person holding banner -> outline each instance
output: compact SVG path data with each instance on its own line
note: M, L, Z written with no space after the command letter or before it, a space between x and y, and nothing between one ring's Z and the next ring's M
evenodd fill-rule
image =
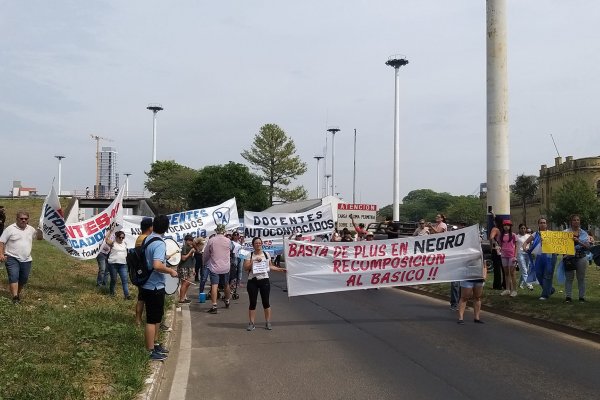
M286 272L286 269L275 266L272 261L270 256L262 250L262 240L259 236L252 239L253 250L249 258L244 261L244 268L248 273L247 291L249 298L249 322L247 327L247 331L251 331L255 329L255 324L256 310L258 295L260 293L262 305L263 305L265 320L265 329L272 330L271 319L271 309L269 300L270 292L269 270L280 272Z
M474 319L474 323L483 324L480 317L483 289L487 275L487 269L485 263L482 262L483 266L482 269L483 279L467 280L460 282L461 291L458 310L458 324L463 325L464 323L464 314L468 300L472 299L473 303Z
M587 257L587 253L591 247L588 233L581 228L581 217L577 214L572 214L570 220L571 227L565 231L572 232L575 246L575 256L563 256L563 262L565 269L565 293L566 297L565 302L570 303L572 300L572 288L575 277L577 277L579 300L581 302L585 302L585 275L588 264Z
M553 278L554 270L557 258L557 254L550 254L542 253L542 243L541 232L547 230L547 219L541 216L538 220L538 231L536 232L527 239L523 245L523 250L527 250L527 245L529 245L529 252L536 254L533 270L539 283L542 287L542 292L539 300L545 301L555 292L555 288L553 286Z
M106 242L109 239L114 241L114 236L112 230L108 229L105 233L105 239L100 248L96 257L98 267L97 280L96 287L106 286L107 275L110 273L107 267L107 261L111 248Z
M132 298L129 293L128 286L128 272L126 260L127 252L127 248L124 241L125 237L125 233L121 231L116 232L114 241L108 238L106 239L106 243L111 249L107 259L108 263L108 268L110 276L109 292L111 296L115 296L115 289L117 277L117 273L120 276L125 300L131 300Z
M29 218L29 213L25 211L18 211L16 217L16 222L8 226L0 236L0 262L5 262L7 273L10 293L14 304L20 304L20 300L21 293L28 281L32 265L32 260L31 253L33 240L37 235L37 230L28 224Z

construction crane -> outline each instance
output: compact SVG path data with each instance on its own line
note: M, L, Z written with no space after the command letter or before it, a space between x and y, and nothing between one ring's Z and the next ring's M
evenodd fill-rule
M90 134L91 138L95 140L96 142L96 183L94 189L94 197L97 198L99 197L100 179L100 159L99 155L100 149L100 140L111 142L114 140L107 138L106 138L96 135Z

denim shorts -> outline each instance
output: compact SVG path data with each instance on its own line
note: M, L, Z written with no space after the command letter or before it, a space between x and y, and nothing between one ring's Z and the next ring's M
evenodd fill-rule
M27 283L31 269L32 263L31 261L25 262L20 261L13 257L7 255L6 264L5 262L8 278L9 284L16 283L18 282L20 285L24 285Z
M209 273L211 285L217 285L221 283L225 285L230 283L229 282L229 272L222 274L216 274L209 270Z
M467 288L482 287L486 284L485 283L484 281L474 280L467 280L465 281L461 281L460 283L460 287Z

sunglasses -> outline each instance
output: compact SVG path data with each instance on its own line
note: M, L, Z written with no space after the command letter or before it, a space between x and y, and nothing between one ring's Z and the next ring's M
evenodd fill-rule
M24 221L26 221L30 219L27 217L21 218L23 217L19 217L18 219Z

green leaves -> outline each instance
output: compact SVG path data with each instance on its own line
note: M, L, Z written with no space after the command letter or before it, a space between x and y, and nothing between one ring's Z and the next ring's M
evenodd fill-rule
M307 192L302 186L290 189L289 186L292 180L305 173L308 166L297 156L294 141L286 135L284 131L276 124L266 124L260 128L260 132L255 136L253 144L249 150L244 150L241 154L243 158L251 164L253 169L257 170L261 179L268 182L269 204L272 204L275 197L286 202L307 199Z
M171 160L169 161L158 161L152 164L151 171L146 173L148 179L145 183L145 187L153 193L152 200L158 205L160 213L169 213L189 209L189 197L191 184L198 175L198 171L193 169L179 164Z
M597 225L600 221L600 203L594 191L587 182L580 178L566 182L559 190L555 192L552 199L554 206L549 215L553 224L569 224L571 214L579 214L581 218L581 224L584 229L590 224Z

